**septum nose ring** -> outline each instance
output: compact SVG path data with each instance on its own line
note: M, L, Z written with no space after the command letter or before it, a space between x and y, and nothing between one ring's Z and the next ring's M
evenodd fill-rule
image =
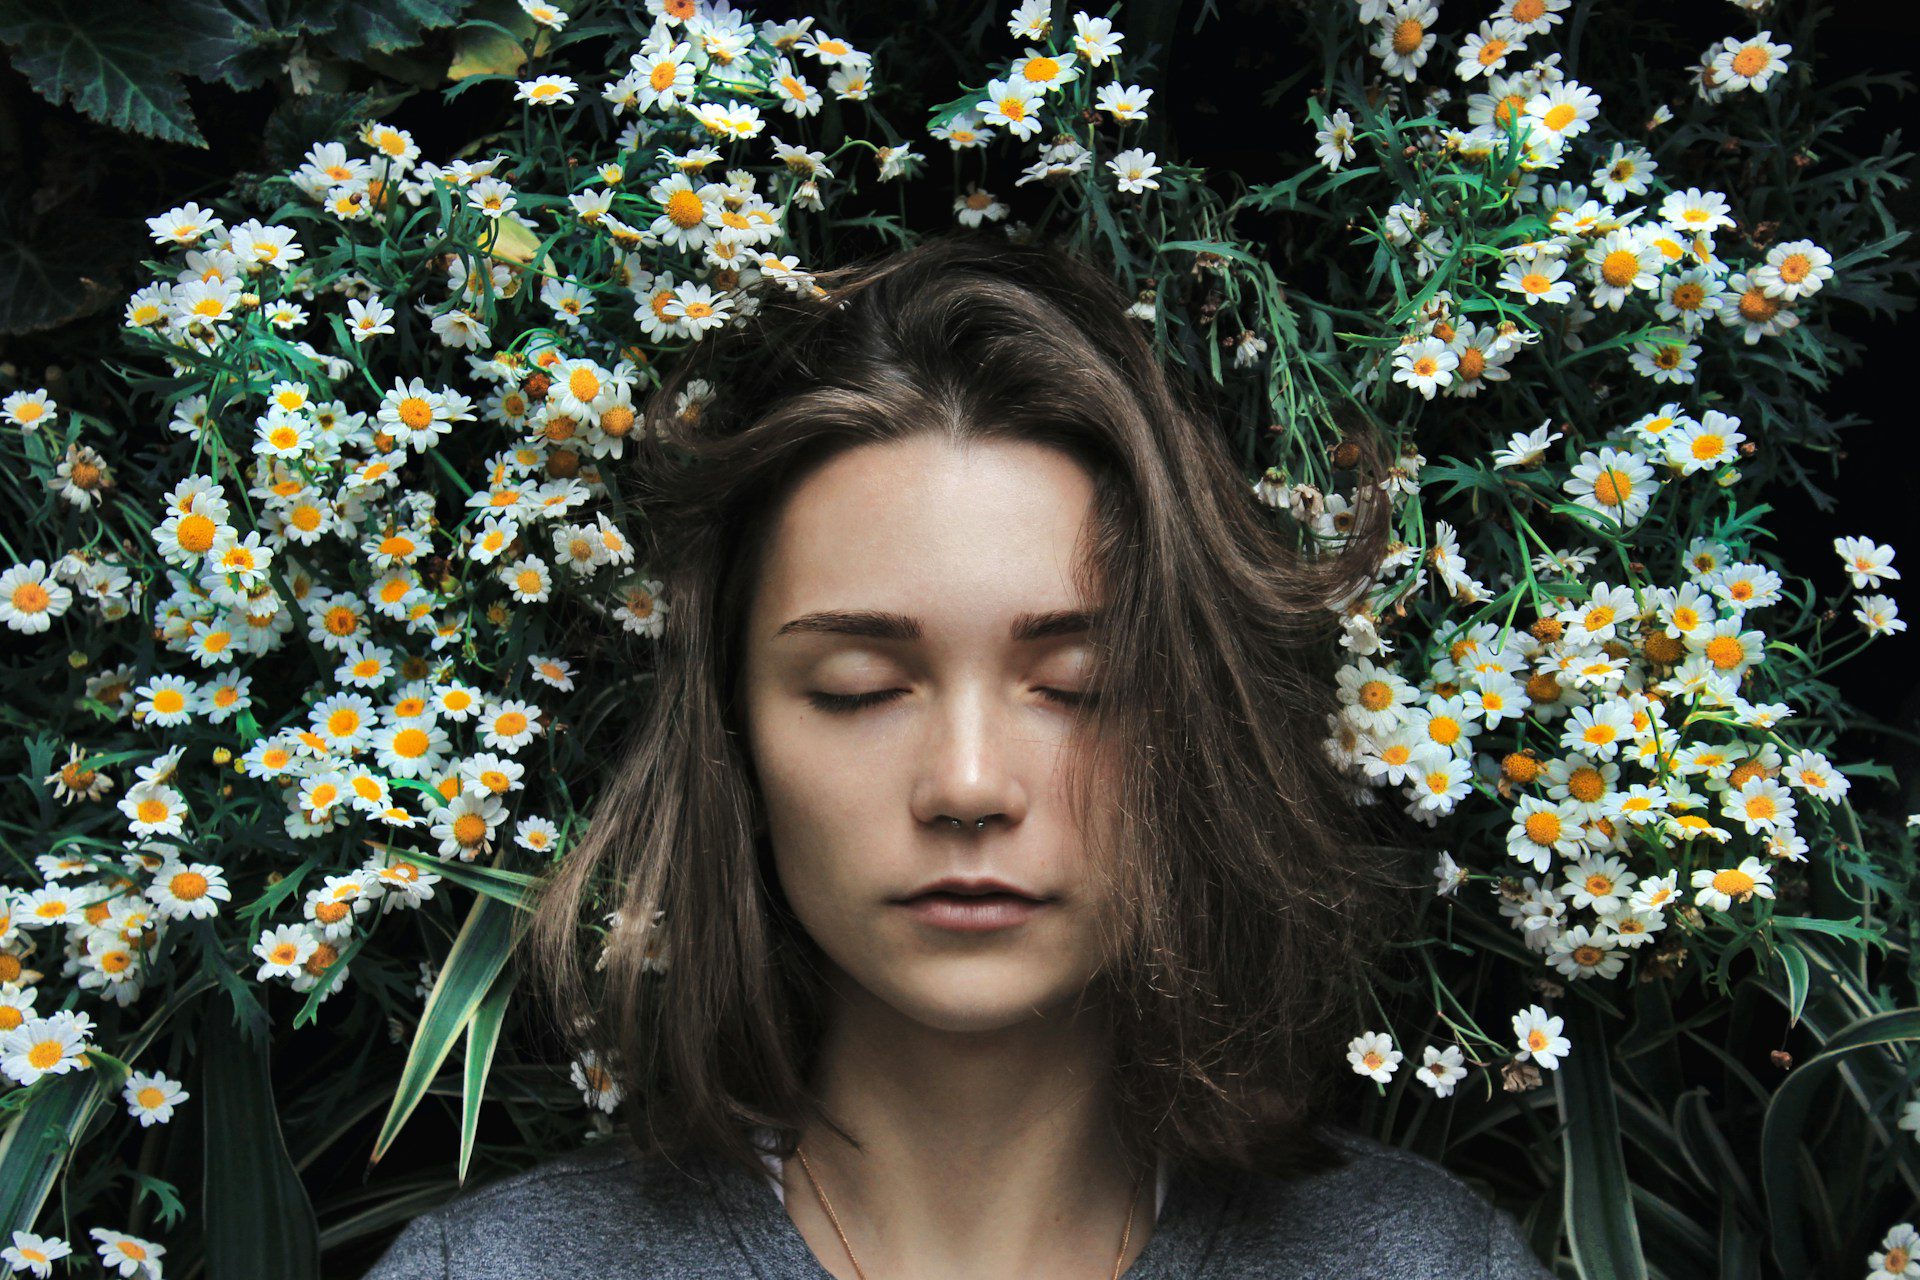
M964 825L961 819L949 817L948 820L957 829ZM985 825L985 818L976 819L976 829L983 829Z

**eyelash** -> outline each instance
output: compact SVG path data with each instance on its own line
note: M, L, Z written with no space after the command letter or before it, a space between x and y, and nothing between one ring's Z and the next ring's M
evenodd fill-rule
M840 695L822 692L808 693L809 702L817 709L836 714L846 714L890 700L903 690L883 690L872 693L856 695ZM1060 705L1075 706L1093 701L1092 696L1084 693L1074 693L1042 687L1042 694Z

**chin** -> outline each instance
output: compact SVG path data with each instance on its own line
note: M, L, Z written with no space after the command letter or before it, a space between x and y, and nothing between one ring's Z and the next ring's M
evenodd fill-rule
M1030 961L944 959L895 967L887 980L870 989L878 999L904 1017L930 1029L954 1033L990 1033L1032 1024L1040 1016L1064 1014L1084 987L1088 976L1041 970Z

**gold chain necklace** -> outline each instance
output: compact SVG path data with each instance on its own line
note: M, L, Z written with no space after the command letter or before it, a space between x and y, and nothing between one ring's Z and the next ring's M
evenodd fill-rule
M830 1203L813 1172L803 1152L796 1147L796 1151L808 1180L848 1254L859 1280L866 1280L865 1272L860 1266ZM1133 1184L1133 1192L1119 1253L1115 1262L1111 1280L1119 1280L1130 1237L1131 1225L1138 1202L1141 1176L1137 1174Z

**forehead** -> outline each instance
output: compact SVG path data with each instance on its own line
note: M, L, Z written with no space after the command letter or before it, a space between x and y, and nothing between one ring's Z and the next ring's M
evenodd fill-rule
M757 634L765 636L794 614L826 608L881 609L909 613L942 630L995 629L1004 637L1009 616L1024 611L1083 606L1072 575L1092 513L1093 481L1078 461L1062 451L1025 441L975 441L963 447L931 431L888 443L857 446L832 457L801 480L787 496L771 524L752 611Z

